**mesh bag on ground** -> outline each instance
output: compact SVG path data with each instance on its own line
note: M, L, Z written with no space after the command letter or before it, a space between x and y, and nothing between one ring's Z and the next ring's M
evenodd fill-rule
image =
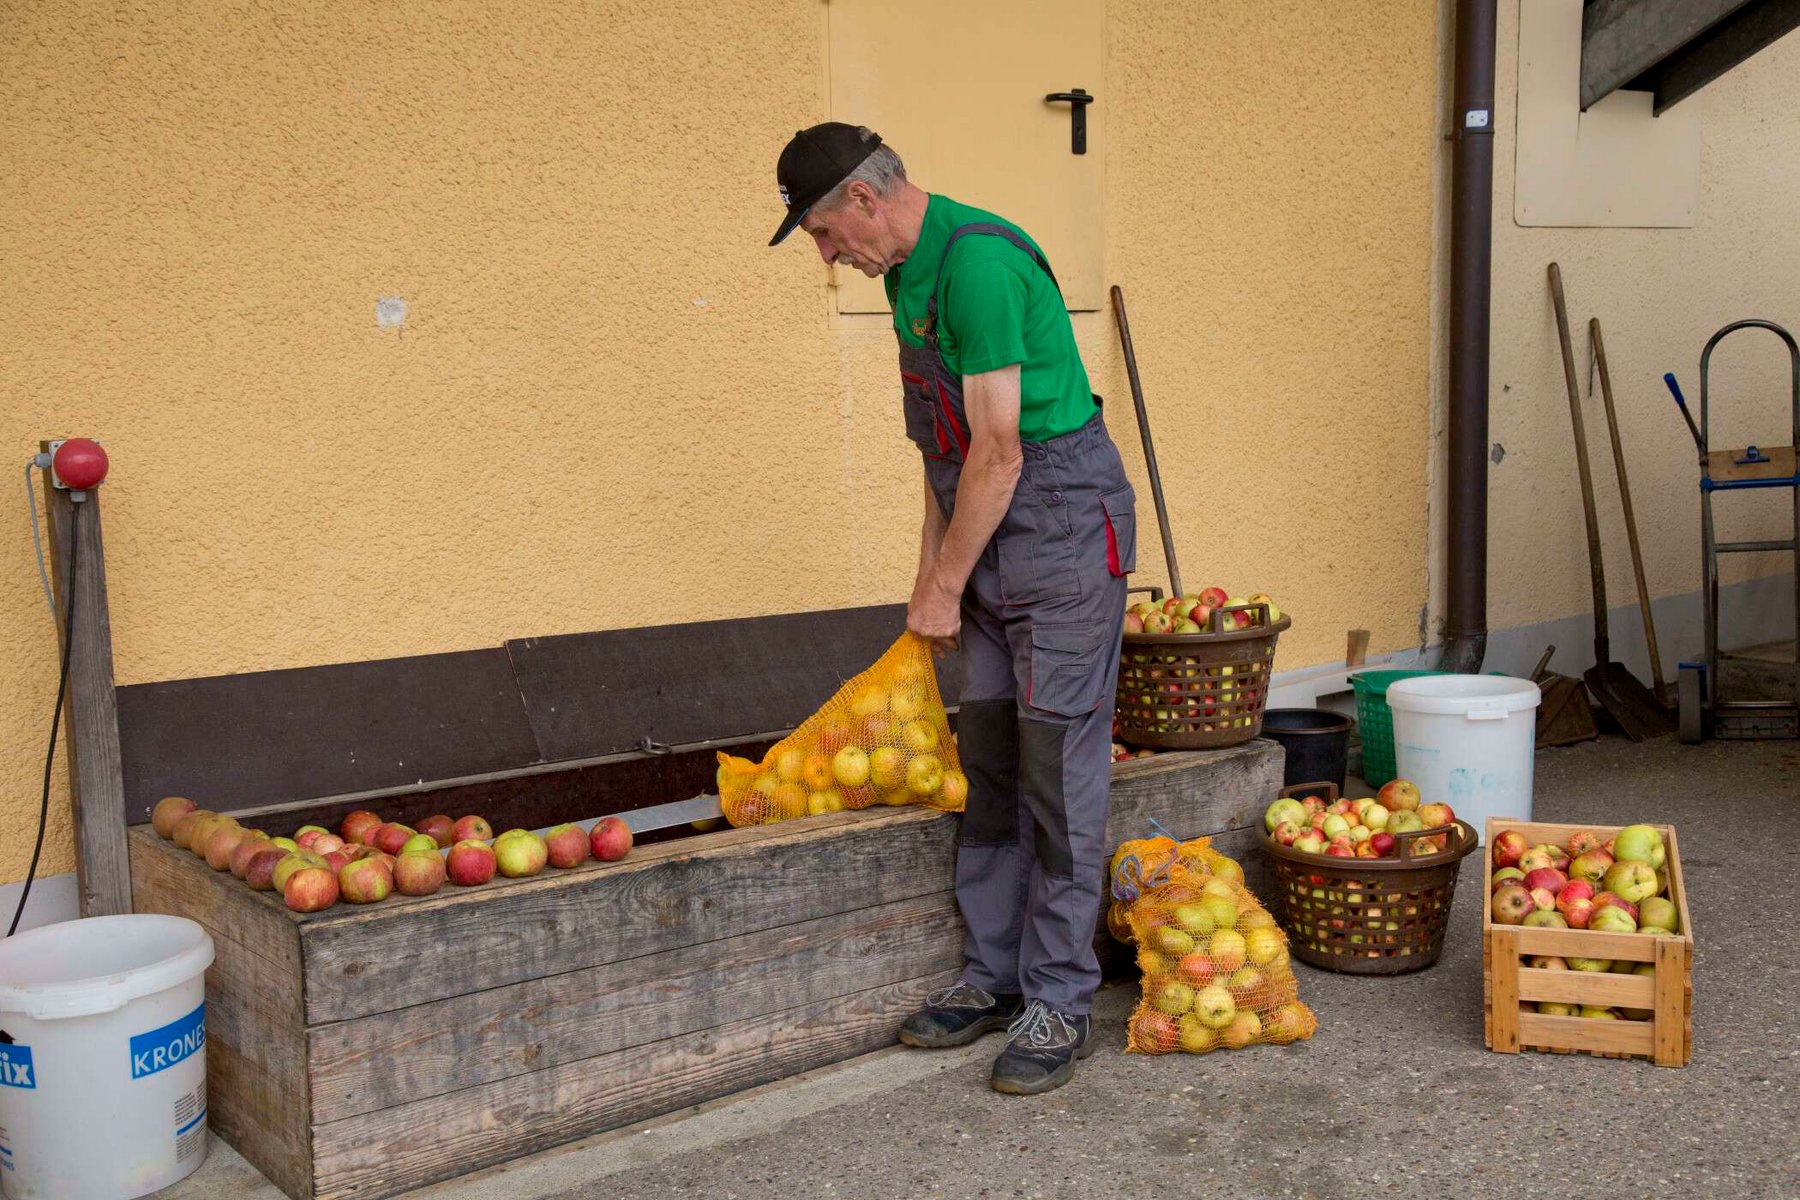
M1114 909L1127 908L1123 921L1137 947L1143 994L1128 1026L1128 1049L1142 1054L1199 1053L1310 1038L1318 1025L1314 1014L1299 1000L1285 936L1275 921L1244 886L1240 865L1215 851L1204 838L1182 843L1157 838L1133 853L1146 855L1154 867L1131 900L1120 899L1119 892L1131 892L1129 854L1114 856Z
M963 811L968 787L948 724L928 643L908 632L895 642L875 664L849 681L797 729L768 750L759 763L720 752L717 780L723 812L733 826L747 826L876 805L924 805L947 811Z

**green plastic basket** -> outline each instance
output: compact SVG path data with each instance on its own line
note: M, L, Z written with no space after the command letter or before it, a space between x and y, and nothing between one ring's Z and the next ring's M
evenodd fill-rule
M1394 779L1397 773L1391 714L1385 698L1388 686L1397 680L1450 673L1426 669L1388 669L1362 672L1349 677L1356 695L1358 724L1362 747L1362 776L1371 787L1378 787Z

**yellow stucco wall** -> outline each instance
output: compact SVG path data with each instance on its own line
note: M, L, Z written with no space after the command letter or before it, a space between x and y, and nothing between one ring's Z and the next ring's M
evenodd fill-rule
M817 0L662 3L131 6L13 1L0 28L0 439L20 463L43 435L100 435L116 463L104 496L117 679L125 683L485 646L516 636L905 599L915 554L918 467L898 428L890 335L830 321L823 269L804 247L764 248L775 214L772 160L791 129L822 117L823 19ZM1297 618L1276 665L1287 669L1338 657L1346 627L1372 628L1376 652L1414 641L1424 593L1435 17L1429 5L1393 5L1375 22L1356 7L1112 2L1105 78L1108 276L1126 287L1187 580L1273 593ZM29 831L55 670L16 478L0 498L0 823ZM1142 581L1161 581L1161 560L1111 317L1084 315L1077 334L1143 497ZM71 868L66 809L59 796L44 871ZM29 838L0 842L0 880L23 876ZM389 295L409 304L404 330L377 328L374 304Z
M1701 106L1701 204L1692 229L1577 229L1520 227L1512 217L1519 8L1511 1L1500 6L1493 252L1491 438L1505 454L1490 470L1490 626L1502 629L1591 611L1588 559L1567 397L1545 272L1553 259L1562 269L1584 400L1590 379L1584 327L1591 316L1601 320L1650 590L1657 596L1695 592L1700 586L1698 477L1692 440L1661 380L1664 371L1675 370L1691 405L1698 402L1698 358L1707 339L1723 325L1748 316L1770 319L1800 333L1800 36L1783 39L1682 103ZM1713 358L1714 447L1787 443L1789 430L1789 369L1785 350L1771 333L1745 332L1729 337ZM1585 407L1611 606L1636 604L1636 592L1598 383ZM1785 538L1791 518L1790 492L1727 495L1715 502L1722 538ZM1791 560L1735 555L1724 562L1726 581L1791 570ZM1739 627L1740 644L1755 632Z

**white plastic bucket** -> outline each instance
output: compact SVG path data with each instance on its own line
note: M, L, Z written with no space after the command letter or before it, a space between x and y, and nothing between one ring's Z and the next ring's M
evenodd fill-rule
M1528 680L1492 675L1443 674L1397 680L1387 688L1386 701L1391 712L1398 776L1419 786L1424 803L1444 802L1481 834L1489 816L1531 820L1536 711L1541 699L1540 687Z
M214 955L211 937L191 919L162 915L122 915L80 919L42 927L0 941L0 1120L0 1189L9 1200L130 1200L174 1183L199 1167L207 1152L204 974Z

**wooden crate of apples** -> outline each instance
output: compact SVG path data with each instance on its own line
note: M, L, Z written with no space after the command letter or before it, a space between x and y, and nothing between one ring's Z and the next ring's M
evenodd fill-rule
M547 866L568 870L593 859L605 862L624 858L632 846L631 830L619 816L602 818L590 832L575 824L558 825L542 835L523 829L510 829L496 837L484 817L436 815L420 820L416 828L388 821L365 809L348 814L336 832L317 825L303 826L290 838L244 827L236 818L203 809L185 797L166 797L154 807L151 823L157 834L203 859L214 871L228 871L256 891L275 891L294 912L318 912L339 903L374 904L394 896L429 896L447 883L468 887L487 883L495 877L522 878L536 875Z
M1691 967L1693 943L1675 833L1669 826L1586 827L1489 820L1484 952L1484 997L1488 1046L1499 1052L1516 1052L1522 1048L1652 1059L1660 1065L1684 1065L1691 1053Z

